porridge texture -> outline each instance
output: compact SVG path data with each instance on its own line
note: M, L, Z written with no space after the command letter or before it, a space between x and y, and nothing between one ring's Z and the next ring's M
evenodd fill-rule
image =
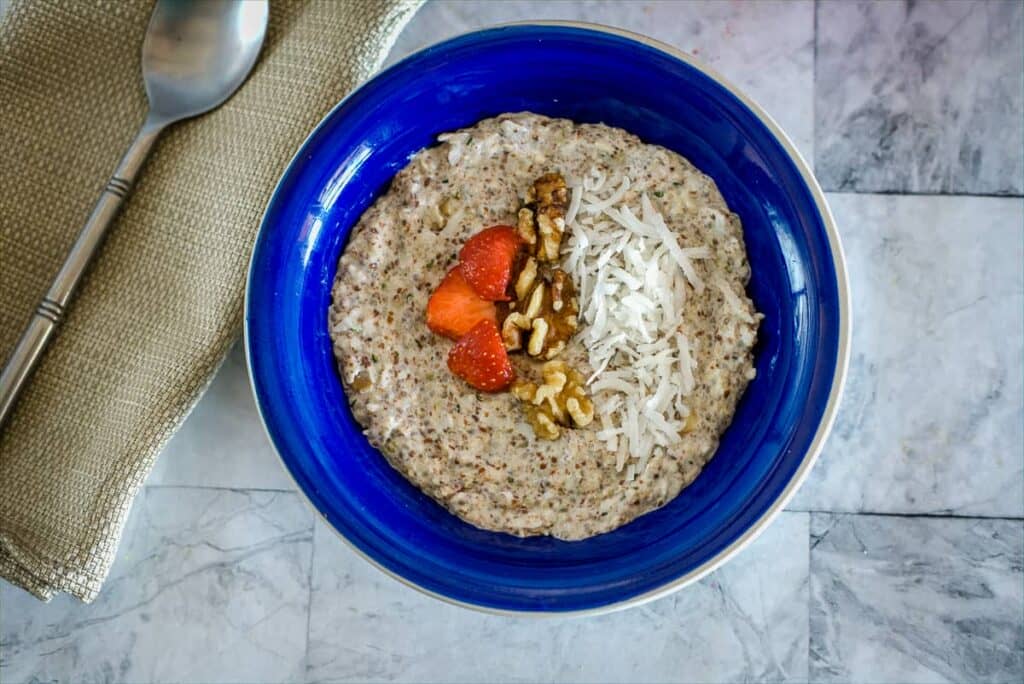
M744 291L750 274L739 218L730 212L713 182L681 156L615 128L523 113L499 116L442 137L442 143L417 153L357 223L339 263L328 320L340 372L353 412L372 444L411 482L461 518L477 526L522 536L547 534L570 541L609 531L667 503L695 479L714 451L753 372L752 353L759 316ZM478 393L445 369L445 358L453 342L430 332L423 315L430 294L457 260L460 246L472 235L493 224L515 225L527 189L536 178L557 171L574 187L584 178L605 177L609 187L628 177L628 188L615 201L639 211L646 194L682 247L707 247L706 255L692 264L705 286L686 295L681 316L694 364L682 437L627 468L609 445L600 420L549 441L536 437L514 395ZM588 322L585 318L560 357L587 378L593 373L586 347ZM520 378L539 379L541 363L516 353L511 357ZM618 355L606 369L629 372L630 358ZM601 407L606 390L592 392L594 404Z

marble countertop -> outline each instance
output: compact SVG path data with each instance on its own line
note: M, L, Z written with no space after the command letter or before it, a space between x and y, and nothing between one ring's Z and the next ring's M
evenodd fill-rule
M1024 319L1024 82L1024 20L1021 2L863 3L759 2L572 2L432 2L403 32L389 61L449 35L486 24L533 18L568 18L622 26L666 41L702 58L755 98L777 119L812 163L833 208L847 254L853 295L854 338L849 382L837 425L817 466L789 509L747 550L698 584L642 607L599 618L530 620L482 615L425 597L369 567L313 517L276 460L255 414L240 350L233 351L202 402L166 449L132 510L115 566L99 599L87 606L61 595L46 605L0 581L0 682L51 681L214 682L337 681L466 682L490 681L667 682L695 681L1020 682L1024 677Z

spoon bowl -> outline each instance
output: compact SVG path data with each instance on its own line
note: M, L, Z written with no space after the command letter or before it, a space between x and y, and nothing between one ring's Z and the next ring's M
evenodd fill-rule
M200 114L217 107L232 95L248 75L258 56L265 34L268 18L268 3L264 0L205 0L201 2L189 2L182 0L161 0L156 6L150 20L142 51L142 67L145 86L150 105L150 116L167 123Z

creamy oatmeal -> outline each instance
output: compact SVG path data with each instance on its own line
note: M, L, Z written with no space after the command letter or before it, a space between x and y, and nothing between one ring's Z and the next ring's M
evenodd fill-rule
M353 413L369 439L406 478L458 516L479 527L522 535L549 534L569 541L608 531L668 502L695 479L715 449L753 372L752 351L760 318L744 291L750 274L739 220L728 208L713 182L682 157L618 129L529 114L503 115L441 137L441 143L416 154L359 221L340 260L328 319L339 369ZM566 423L554 439L529 422L545 403L531 401L556 371L526 353L527 339L509 357L518 379L511 392L477 392L445 367L453 342L432 333L424 320L428 299L456 263L466 239L493 225L518 226L527 191L544 174L561 174L570 188L559 266L572 278L568 286L578 299L578 328L555 353L569 388L594 406L593 420ZM499 325L526 302L495 303Z

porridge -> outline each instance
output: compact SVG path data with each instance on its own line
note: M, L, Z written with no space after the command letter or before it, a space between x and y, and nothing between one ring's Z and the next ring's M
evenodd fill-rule
M753 351L760 317L745 291L750 274L739 218L730 211L712 180L679 155L616 128L522 113L499 116L439 137L439 144L416 154L357 223L339 262L328 320L339 370L352 410L369 440L404 477L458 516L479 527L523 536L545 534L572 541L608 531L667 503L695 479L714 452L753 373Z

